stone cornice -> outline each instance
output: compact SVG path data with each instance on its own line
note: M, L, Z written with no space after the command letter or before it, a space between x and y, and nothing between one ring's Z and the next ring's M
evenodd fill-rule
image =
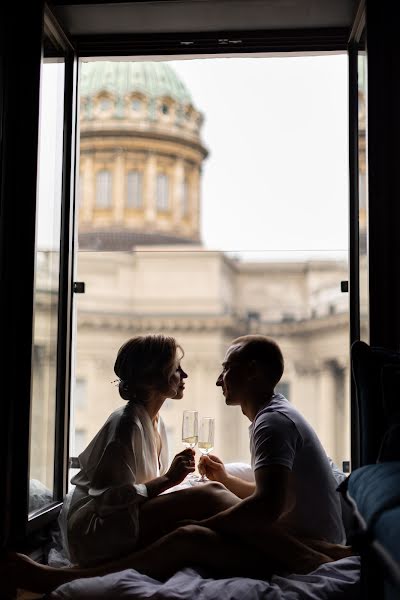
M205 314L189 315L141 315L126 313L98 312L81 309L78 313L78 328L126 330L141 332L156 330L195 331L223 331L227 334L238 335L251 332L272 336L299 336L327 332L348 327L348 315L344 313L328 316L321 318L290 322L271 323L263 322L249 324L248 320L230 315L209 315Z
M114 129L105 129L100 131L94 130L81 131L81 139L83 143L86 140L100 139L105 140L108 138L124 138L130 141L133 135L136 139L142 139L146 141L167 142L173 143L181 147L188 147L199 153L204 160L208 155L208 151L200 142L181 136L161 132L141 131L135 130L131 132L124 129L120 130ZM103 150L107 149L106 143Z

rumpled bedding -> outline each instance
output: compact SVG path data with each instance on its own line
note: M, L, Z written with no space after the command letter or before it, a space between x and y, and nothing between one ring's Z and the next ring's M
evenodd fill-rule
M360 594L360 558L354 556L320 566L317 570L307 575L290 575L286 577L273 576L270 581L264 581L241 577L225 579L213 579L195 569L187 568L178 572L165 582L158 581L131 569L101 577L77 580L71 583L61 586L49 596L49 600L111 600L115 599L134 600L255 600L263 599L272 600L362 600ZM242 463L232 463L227 469L230 473L250 481L255 479L250 466ZM189 479L169 491L185 488L191 484Z
M320 566L317 570L307 575L292 575L285 577L273 576L270 582L246 578L212 579L191 568L187 568L178 572L164 583L155 580L132 569L96 578L78 580L60 587L49 596L49 600L111 600L115 599L136 600L254 600L262 599L275 600L361 600L359 579L360 567L360 558L355 556Z

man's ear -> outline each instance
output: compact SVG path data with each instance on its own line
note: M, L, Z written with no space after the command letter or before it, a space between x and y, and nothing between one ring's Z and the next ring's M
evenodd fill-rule
M256 379L259 375L260 371L259 366L256 360L254 359L253 359L248 362L247 369L247 376L248 380L252 380Z

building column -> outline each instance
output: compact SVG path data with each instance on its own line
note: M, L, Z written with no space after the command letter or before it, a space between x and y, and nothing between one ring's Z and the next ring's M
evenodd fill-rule
M156 180L157 168L156 155L149 153L145 164L144 175L144 200L145 220L147 224L154 224L156 216Z
M125 185L125 157L123 151L120 151L117 155L114 164L112 186L112 219L114 223L122 223L124 219L124 210L126 198Z
M200 238L200 211L201 199L200 195L201 181L201 167L193 169L190 175L189 184L189 211L192 233L196 238Z
M91 222L93 218L93 214L95 207L95 178L94 159L93 155L89 155L83 162L83 166L82 173L83 181L81 189L82 194L80 210L81 220L84 223Z

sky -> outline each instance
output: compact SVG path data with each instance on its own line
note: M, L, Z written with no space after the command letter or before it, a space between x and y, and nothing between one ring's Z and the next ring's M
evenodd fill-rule
M195 105L204 115L202 139L210 154L203 165L201 228L203 242L207 248L223 250L246 259L302 259L312 257L332 258L346 256L348 244L348 176L347 55L331 55L322 56L243 58L219 58L170 61L171 65L188 87ZM44 121L39 189L41 198L38 241L40 247L52 246L57 240L57 213L51 211L48 198L54 198L61 181L54 173L61 173L61 165L54 164L55 146L50 136L45 137L52 118L56 127L56 118L51 109L62 100L63 72L59 65L45 65L44 83L49 93L42 94Z
M205 246L234 252L246 257L272 257L300 258L317 255L323 257L342 255L348 248L348 170L347 55L329 55L322 56L271 58L227 58L184 60L170 62L190 90L195 106L204 113L203 140L210 153L204 164L202 187L202 235Z

